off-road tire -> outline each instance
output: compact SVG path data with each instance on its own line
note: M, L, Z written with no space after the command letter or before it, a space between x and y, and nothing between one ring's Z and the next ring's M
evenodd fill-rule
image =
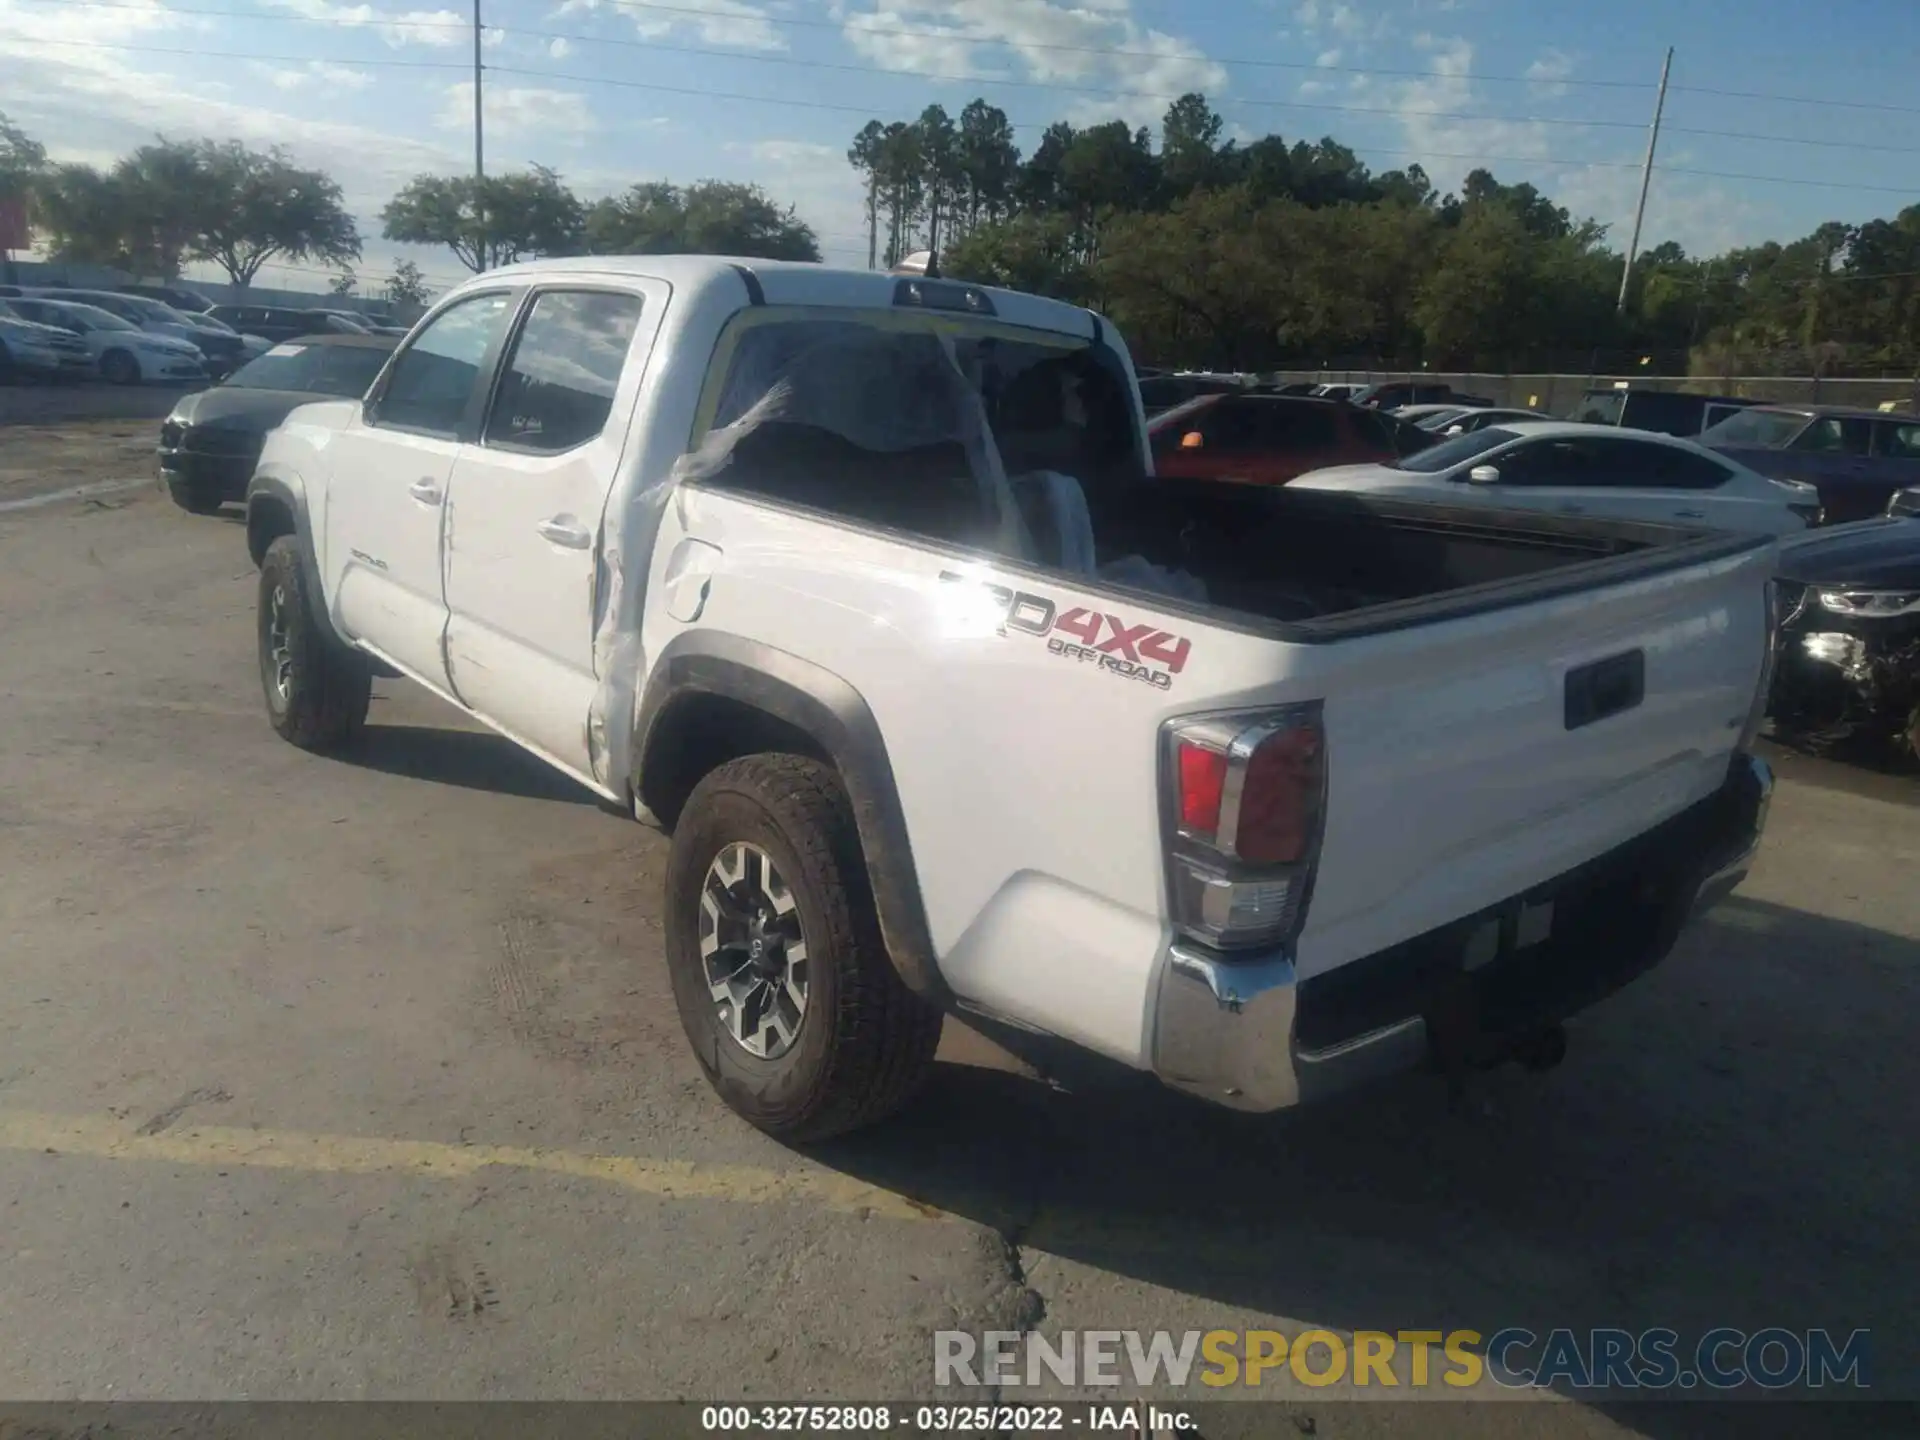
M763 1132L790 1144L816 1142L873 1124L905 1106L931 1069L942 1026L942 1012L907 989L885 950L849 801L835 771L815 760L790 754L758 754L727 762L699 781L675 825L665 885L667 956L673 991L685 1030L705 1075L727 1105ZM699 944L700 899L709 867L726 845L746 841L766 851L794 894L807 947L809 997L792 1047L774 1059L761 1059L740 1046L721 1023L706 980Z
M315 620L312 599L295 538L284 535L270 543L261 563L257 608L257 639L262 688L270 722L280 736L300 748L321 753L350 743L364 725L371 699L371 670L364 657L342 645ZM271 636L275 593L280 592L291 668L286 696L282 697L276 682L278 668Z
M113 384L125 386L137 384L141 378L141 370L138 361L130 352L114 349L106 352L99 361L99 371L103 380Z
M191 514L204 515L216 513L224 503L224 497L218 489L184 478L168 478L165 483L170 497L175 505Z

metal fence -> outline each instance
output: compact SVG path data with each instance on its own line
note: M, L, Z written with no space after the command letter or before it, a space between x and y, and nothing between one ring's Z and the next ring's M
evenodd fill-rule
M1533 409L1556 415L1571 415L1587 391L1611 389L1622 383L1640 389L1729 396L1788 403L1814 403L1876 409L1890 404L1900 411L1920 412L1920 379L1844 379L1772 376L1672 377L1613 374L1514 374L1389 370L1330 370L1281 372L1285 382L1347 383L1366 384L1389 382L1444 384L1460 393L1484 397L1499 405Z

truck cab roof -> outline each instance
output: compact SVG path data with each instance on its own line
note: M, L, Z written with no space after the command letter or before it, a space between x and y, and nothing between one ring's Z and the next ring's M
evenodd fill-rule
M594 275L651 278L666 282L686 299L694 292L744 286L750 304L882 308L897 305L990 316L1011 324L1099 338L1106 327L1091 311L1056 300L955 280L930 280L875 271L741 257L694 255L650 255L585 257L529 260L483 273L450 293L460 293L506 280L528 283Z

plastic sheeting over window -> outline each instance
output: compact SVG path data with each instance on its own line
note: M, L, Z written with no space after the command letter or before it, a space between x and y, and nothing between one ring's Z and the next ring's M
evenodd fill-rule
M588 727L595 774L606 780L627 742L643 660L639 636L645 579L662 513L677 485L698 482L795 504L1025 563L1202 600L1200 583L1126 555L1101 563L1083 487L1110 467L1137 466L1137 422L1127 383L1110 357L1082 339L1021 333L986 321L908 318L887 311L771 314L763 310L742 315L718 349L718 392L709 391L707 429L666 478L643 486L609 517L605 602L596 624L595 662L601 682Z

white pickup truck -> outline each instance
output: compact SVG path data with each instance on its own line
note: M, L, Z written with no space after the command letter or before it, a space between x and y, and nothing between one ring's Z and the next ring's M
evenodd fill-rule
M267 708L281 736L311 749L347 745L365 721L372 675L407 675L606 798L671 830L666 956L685 1029L718 1093L753 1124L790 1140L817 1140L893 1112L927 1071L950 1009L1004 1034L1094 1052L1222 1104L1270 1111L1425 1062L1458 1071L1519 1056L1550 1064L1561 1020L1662 958L1685 919L1742 878L1762 828L1772 777L1750 752L1771 655L1771 537L1152 477L1132 363L1114 328L1083 308L954 282L699 256L539 261L482 274L444 297L402 343L364 400L303 406L269 440L247 495L247 539L259 568L259 657Z

